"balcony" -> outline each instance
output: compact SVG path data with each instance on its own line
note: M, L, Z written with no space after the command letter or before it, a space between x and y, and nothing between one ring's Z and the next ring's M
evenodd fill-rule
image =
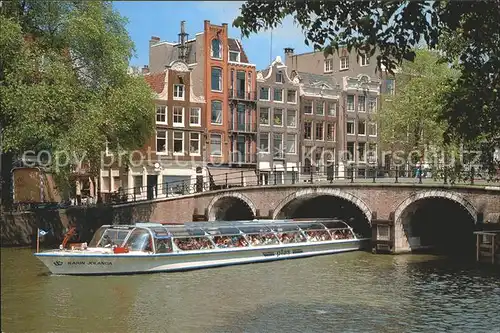
M256 164L257 162L257 154L253 153L248 153L232 152L230 155L230 163L233 164Z
M257 131L257 125L255 122L245 123L241 122L237 122L237 120L229 121L228 131L232 132L247 133L256 133Z
M229 99L244 101L256 101L257 99L257 93L256 91L252 91L236 90L230 89L229 92Z

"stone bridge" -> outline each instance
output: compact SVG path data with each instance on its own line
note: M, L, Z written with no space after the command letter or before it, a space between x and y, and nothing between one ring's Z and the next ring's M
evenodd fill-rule
M350 221L354 228L368 236L371 232L373 223L379 221L389 221L392 232L392 252L406 252L454 239L460 244L460 235L465 239L471 236L473 230L478 229L478 225L487 222L497 222L500 205L500 188L483 186L449 186L432 184L366 184L334 184L314 185L306 184L263 186L255 186L199 193L186 196L115 205L115 223L130 223L138 220L156 222L183 222L195 220L240 220L258 218L268 218L273 219L335 217Z

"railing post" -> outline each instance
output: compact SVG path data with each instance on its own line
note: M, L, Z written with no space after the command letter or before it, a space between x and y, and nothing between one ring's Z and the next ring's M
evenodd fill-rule
M295 169L293 165L292 168L292 184L295 184Z
M315 168L316 167L311 164L310 171L310 182L312 185L313 181L313 173Z
M138 200L136 200L136 195L135 186L133 189L133 194L134 202Z
M395 183L398 183L399 171L399 166L396 166L395 169Z
M274 173L273 171L274 179L274 185L278 184L277 183L276 167L276 166L273 167Z
M228 186L228 174L226 171L225 176L225 187L227 190Z
M244 184L244 173L245 172L241 171L241 185L243 188Z
M470 181L471 185L474 185L475 169L474 167L471 167L470 172L470 177L471 177Z
M353 183L354 181L354 176L355 168L352 164L351 169L350 178L350 182Z
M422 184L422 166L420 165L417 169L418 172L419 184Z
M377 176L376 171L376 166L374 166L372 167L373 177L373 181L371 182L375 183L376 181L376 174Z
M165 194L168 199L169 188L168 185L168 182L166 182L165 185Z

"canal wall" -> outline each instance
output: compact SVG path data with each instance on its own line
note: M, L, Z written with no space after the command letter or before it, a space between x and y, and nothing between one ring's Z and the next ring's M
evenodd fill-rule
M60 244L63 239L65 234L70 226L75 226L77 230L79 240L83 242L90 241L96 229L105 224L123 224L134 223L138 221L148 221L152 210L149 205L141 205L137 207L116 207L104 206L82 207L73 207L65 209L39 209L31 211L6 213L2 215L0 226L1 230L0 239L0 243L2 247L16 246L32 246L36 245L36 238L37 228L50 232L41 238L41 244L49 246Z

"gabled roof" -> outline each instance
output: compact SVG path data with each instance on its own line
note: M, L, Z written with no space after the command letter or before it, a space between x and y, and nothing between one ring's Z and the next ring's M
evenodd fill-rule
M164 72L162 73L155 73L147 75L144 76L144 77L146 81L155 92L159 94L163 92L165 83L165 77L166 73Z
M297 72L297 73L300 78L300 82L305 85L312 86L321 86L321 84L324 84L332 89L333 89L337 88L338 84L334 78L330 75L312 74L313 73L301 72Z
M247 56L244 50L240 41L236 39L230 38L228 38L228 47L230 51L239 52L240 52L240 62L243 63L249 63Z

